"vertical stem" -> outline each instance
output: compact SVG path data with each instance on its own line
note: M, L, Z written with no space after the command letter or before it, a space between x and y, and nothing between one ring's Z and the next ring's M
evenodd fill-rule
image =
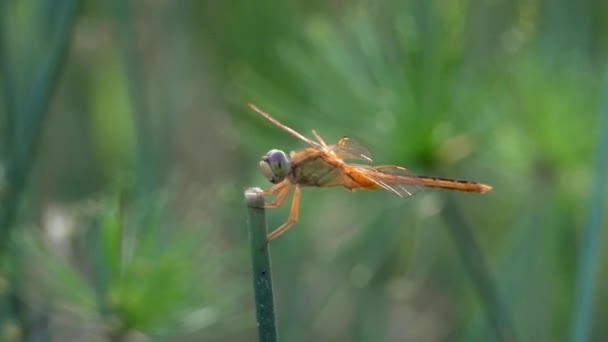
M48 107L67 56L72 31L76 21L80 2L75 0L67 3L58 15L60 16L58 32L53 45L50 46L48 59L41 62L35 75L29 95L24 101L23 111L20 116L22 123L18 126L22 128L15 132L15 143L7 170L7 180L9 184L3 198L3 205L0 209L0 258L4 258L19 201L25 188L41 133L42 127L48 113Z
M602 226L603 210L605 203L606 179L608 171L608 66L607 66L602 90L603 94L599 116L599 136L596 151L593 180L590 191L591 195L588 216L580 248L580 256L576 286L575 305L571 341L579 342L590 340L590 322L592 318L592 310L594 293L600 259L600 249Z
M245 191L245 199L248 210L248 224L251 246L251 253L253 273L253 283L255 300L258 337L260 342L272 342L277 341L277 330L274 304L269 247L267 240L267 226L266 222L265 211L263 207L264 199L259 188L250 188Z
M134 23L133 1L114 0L111 5L115 27L115 36L120 48L123 60L136 136L137 164L138 177L137 184L140 195L147 196L159 180L157 178L158 165L154 163L154 157L157 149L158 137L153 136L153 127L151 119L151 113L147 99L144 58L138 51L138 38Z
M3 146L0 152L0 158L8 159L12 156L13 146L15 140L14 136L16 127L15 123L17 110L16 109L16 86L13 77L14 74L12 60L8 46L8 32L7 14L9 5L5 1L0 0L0 87L2 92L2 96L5 107L5 126L2 133L3 135L1 142Z
M0 293L0 306L9 305L20 325L23 340L30 340L32 329L29 323L27 308L22 296L22 267L18 249L10 250L12 246L11 234L14 229L20 202L26 189L28 179L39 143L43 126L49 111L49 105L67 58L71 37L78 15L80 0L67 1L53 14L58 18L56 32L46 49L48 55L40 59L38 64L29 66L38 70L30 81L31 85L23 99L18 100L8 61L2 60L1 75L8 78L2 80L7 104L7 130L10 132L5 141L9 146L7 152L7 186L0 204L0 260L3 264L10 263L13 269L10 275L11 291ZM0 34L2 56L10 56L3 25ZM5 325L10 316L0 313L0 324ZM16 111L17 101L20 105L18 115ZM4 2L1 6L8 6Z
M483 255L467 221L457 206L457 202L448 197L448 205L447 203L445 214L453 224L450 225L450 231L460 254L462 260L473 281L481 298L482 303L488 315L488 319L492 325L498 341L508 342L518 341L515 327L508 308L501 297L497 287L489 271Z

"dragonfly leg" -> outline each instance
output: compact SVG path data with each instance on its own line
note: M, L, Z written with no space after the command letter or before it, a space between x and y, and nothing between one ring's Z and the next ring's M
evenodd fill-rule
M270 202L264 204L264 208L276 208L281 206L284 202L289 192L291 185L288 181L285 181L275 185L269 189L263 192L263 195L276 195L274 199Z
M327 145L323 138L322 138L313 128L312 133L321 145L321 146L326 147L327 147Z
M294 225L298 221L299 211L300 192L300 188L296 184L294 191L291 207L290 213L287 221L270 233L267 238L268 242L276 238L281 235Z

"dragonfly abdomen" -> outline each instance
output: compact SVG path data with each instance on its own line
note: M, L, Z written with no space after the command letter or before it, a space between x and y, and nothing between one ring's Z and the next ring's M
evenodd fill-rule
M423 176L419 176L423 186L439 188L462 191L469 192L473 192L484 193L491 190L493 188L485 184L470 181L449 179L436 177Z

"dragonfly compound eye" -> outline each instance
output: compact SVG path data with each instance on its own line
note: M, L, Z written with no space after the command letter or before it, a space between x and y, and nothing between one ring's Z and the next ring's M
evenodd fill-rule
M269 179L273 183L277 183L281 181L288 175L290 167L290 160L284 152L280 150L273 149L268 152L262 159L260 163L261 170L265 177Z

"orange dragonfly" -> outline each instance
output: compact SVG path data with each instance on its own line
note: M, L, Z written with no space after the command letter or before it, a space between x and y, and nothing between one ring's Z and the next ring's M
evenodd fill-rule
M264 208L277 208L283 204L293 186L294 190L290 213L286 222L281 225L268 235L267 240L270 241L278 237L298 222L300 194L300 186L321 187L342 186L351 191L361 188L367 190L383 189L403 198L412 197L421 187L430 187L469 192L485 193L491 190L491 186L476 182L414 175L401 166L387 165L375 166L345 163L345 159L361 160L368 162L372 161L371 154L364 146L347 137L343 137L335 145L328 145L316 131L311 131L317 141L311 140L280 122L254 105L248 104L250 108L279 128L310 146L300 151L291 152L289 156L281 150L273 149L263 156L259 165L264 176L275 185L262 192L262 195L276 195L273 201L264 204Z

